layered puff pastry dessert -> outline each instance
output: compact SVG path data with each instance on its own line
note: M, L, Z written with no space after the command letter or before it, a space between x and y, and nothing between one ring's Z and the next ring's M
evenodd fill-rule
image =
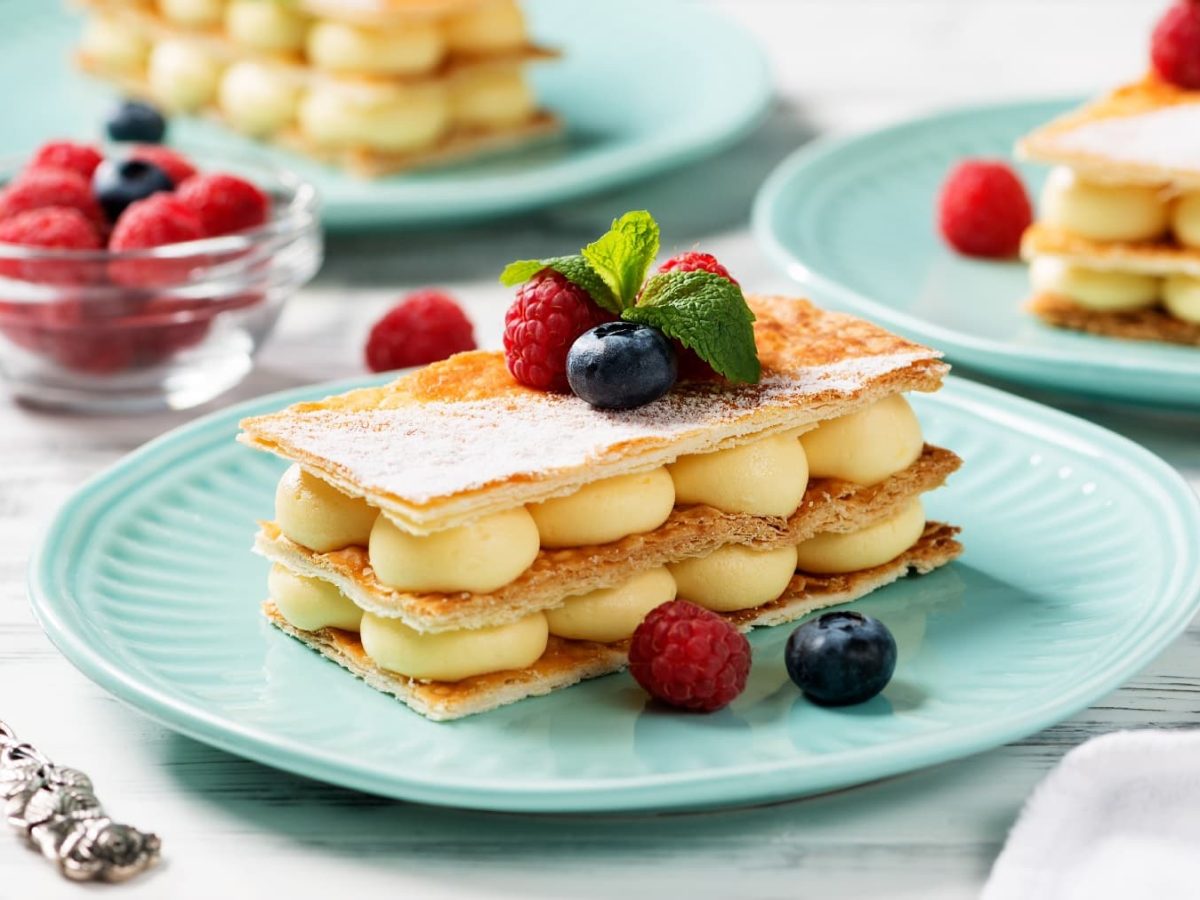
M450 162L520 146L559 131L558 119L540 107L526 75L530 64L556 55L532 42L517 0L82 0L88 16L76 58L84 69L174 113L212 113L234 130L370 176Z
M1200 346L1200 90L1179 87L1153 74L1058 119L1026 136L1017 147L1021 157L1055 166L1044 187L1038 217L1022 238L1022 255L1030 264L1034 295L1028 307L1047 324L1106 336Z
M750 297L754 338L762 370L757 382L682 381L658 400L627 410L599 409L572 395L531 389L512 377L500 352L469 351L405 375L385 386L357 390L243 421L241 442L292 462L278 486L274 520L262 523L254 548L272 562L265 613L273 624L431 720L457 719L624 668L630 637L648 611L678 596L717 612L741 630L793 621L818 608L853 601L910 573L928 573L961 553L952 525L926 520L920 497L941 484L961 463L952 451L927 444L904 392L938 390L947 368L937 353L857 319L784 297ZM675 273L676 284L704 282L709 276Z

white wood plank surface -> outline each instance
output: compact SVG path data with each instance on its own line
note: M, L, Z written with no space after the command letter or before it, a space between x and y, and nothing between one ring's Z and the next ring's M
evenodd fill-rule
M200 412L129 419L66 417L30 412L0 398L0 715L56 759L88 769L116 815L164 834L167 854L160 870L110 894L129 898L355 897L703 898L974 897L1028 791L1064 752L1090 736L1124 727L1200 727L1200 628L1196 624L1135 680L1069 721L992 753L832 796L742 811L649 817L526 817L467 813L388 802L306 781L251 764L174 735L102 693L61 658L33 621L24 595L25 564L41 527L79 482L139 444ZM492 282L502 262L576 247L616 213L634 206L654 209L678 247L704 242L747 283L765 291L790 287L760 255L747 231L748 204L758 182L783 155L816 132L856 130L945 105L988 98L1082 93L1133 75L1143 66L1146 33L1161 4L1137 0L726 0L719 5L761 37L772 56L781 97L774 118L760 133L721 158L627 190L495 225L432 232L333 239L325 272L288 310L255 375L223 403L282 387L359 373L362 336L373 317L402 290L427 283L446 284L464 299L486 344L495 345L506 299ZM1113 409L1042 396L1140 441L1172 462L1200 490L1200 420L1195 416ZM66 885L9 834L0 833L0 900L73 897L111 892Z

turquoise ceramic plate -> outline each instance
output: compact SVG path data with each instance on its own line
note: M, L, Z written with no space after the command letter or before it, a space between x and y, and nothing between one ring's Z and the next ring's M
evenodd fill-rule
M268 566L249 552L255 519L269 516L281 462L233 443L238 419L348 386L309 388L224 411L155 440L85 486L63 507L31 565L31 589L36 615L61 651L99 685L170 727L217 747L296 773L371 792L437 804L521 811L629 810L760 802L831 790L973 753L1027 735L1076 712L1124 682L1182 630L1198 607L1200 511L1193 493L1167 465L1123 438L1052 410L967 382L951 380L939 395L914 398L930 440L957 450L967 462L948 487L928 497L930 515L963 526L967 551L962 560L930 576L898 582L858 605L887 622L898 639L900 663L884 694L859 707L823 710L802 699L787 678L781 653L790 628L761 629L753 634L754 664L747 690L730 708L710 716L680 714L652 705L624 672L452 724L429 723L268 625L259 614Z
M1034 385L1155 404L1200 407L1200 349L1102 338L1047 328L1019 309L1028 294L1027 270L1020 262L999 263L964 259L946 248L934 230L934 197L948 168L966 156L1009 158L1017 137L1072 105L1060 102L1038 102L966 109L918 120L846 140L819 142L801 149L782 164L763 185L755 206L757 235L772 257L823 302L855 311L947 352L951 360L989 374ZM1020 168L1035 197L1046 170L1032 165Z
M742 28L700 5L669 0L525 0L534 35L564 52L563 60L533 67L537 90L547 106L560 112L569 124L567 138L560 143L475 164L369 182L232 135L212 123L179 120L172 141L197 151L267 153L311 180L322 190L326 227L343 228L459 221L527 210L584 195L676 167L721 150L748 132L764 115L772 92L761 50ZM68 63L79 19L48 0L14 0L4 4L5 49L3 64L5 73L38 72L38 79L6 95L5 126L0 141L2 154L25 154L49 135L95 136L113 93L74 71Z

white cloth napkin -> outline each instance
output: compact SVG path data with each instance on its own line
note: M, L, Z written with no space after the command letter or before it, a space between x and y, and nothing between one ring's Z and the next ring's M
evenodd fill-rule
M1093 739L1070 752L1033 792L994 866L980 900L1178 900L1200 898L1200 731L1144 731L1116 732Z

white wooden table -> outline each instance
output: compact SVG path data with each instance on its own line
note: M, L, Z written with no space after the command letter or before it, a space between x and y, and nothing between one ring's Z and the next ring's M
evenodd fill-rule
M136 898L309 897L329 895L369 897L691 897L975 897L1026 794L1063 753L1089 736L1121 728L1200 726L1200 627L1195 626L1131 683L1069 721L995 752L838 795L744 811L655 817L524 817L467 813L389 802L305 781L223 754L164 730L94 687L59 656L31 618L24 592L25 564L41 526L78 483L142 442L200 412L116 421L29 413L0 398L0 714L57 760L87 768L116 815L164 834L167 857L159 870L111 894ZM627 207L649 207L680 247L702 242L755 290L789 290L756 249L745 227L753 189L779 158L815 132L855 130L945 105L987 98L1087 92L1140 71L1149 26L1160 4L1129 0L727 0L721 5L759 35L773 56L781 97L776 116L759 134L718 160L610 196L568 205L507 223L444 232L334 239L324 275L288 311L253 378L221 403L292 385L359 373L363 331L383 306L408 287L442 283L463 297L485 343L496 345L506 296L493 282L501 264L515 258L572 250ZM1050 400L1140 441L1172 462L1200 489L1200 418L1077 405L1059 397ZM0 833L0 899L76 897L88 889L68 886L8 834Z

